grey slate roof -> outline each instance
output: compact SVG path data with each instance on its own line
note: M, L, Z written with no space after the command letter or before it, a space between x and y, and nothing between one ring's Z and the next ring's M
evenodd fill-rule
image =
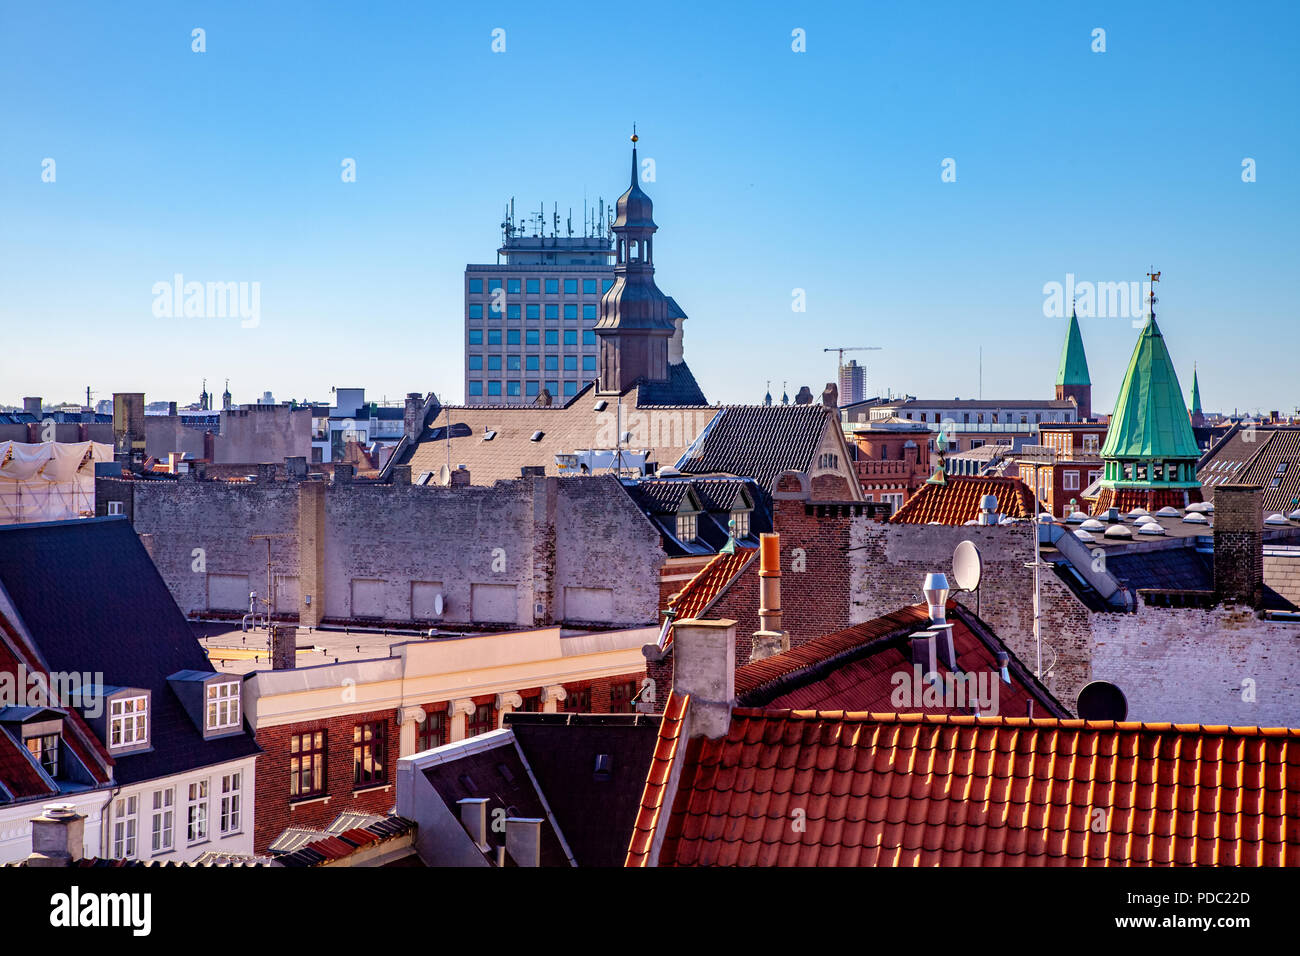
M701 406L709 404L686 363L676 365L669 365L669 381L659 383L640 382L637 386L637 407L658 406Z
M725 406L706 432L675 466L684 473L700 475L713 474L741 475L754 478L766 494L781 474L788 470L807 471L829 421L837 415L835 411L819 404L806 405L756 406Z
M150 751L115 756L115 778L126 785L249 756L261 752L245 722L244 732L206 742L169 683L168 676L184 670L215 672L129 521L124 516L0 526L0 583L50 670L102 673L105 686L148 688L151 692Z

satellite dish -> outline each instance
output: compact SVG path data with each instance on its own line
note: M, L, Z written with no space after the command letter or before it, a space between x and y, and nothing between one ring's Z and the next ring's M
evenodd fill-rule
M1078 716L1083 719L1105 721L1122 721L1126 719L1128 711L1126 697L1118 686L1108 681L1093 681L1085 686L1079 693L1076 707Z
M975 591L979 585L982 573L982 558L980 552L973 542L967 540L959 543L955 549L953 557L953 575L958 591Z
M450 467L444 464L439 467L439 483L445 486L450 484Z
M444 610L444 601L442 593L437 593L434 597L433 605L436 616L441 617Z

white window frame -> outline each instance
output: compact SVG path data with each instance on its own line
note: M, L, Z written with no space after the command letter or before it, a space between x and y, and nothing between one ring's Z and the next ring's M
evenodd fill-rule
M175 806L175 787L152 791L151 829L151 850L154 855L170 852L174 849Z
M124 502L112 500L107 502L107 515L112 516L124 515Z
M240 703L241 705L241 681L215 681L207 684L205 692L205 728L209 733L239 728L241 724Z
M242 771L237 771L230 774L222 775L219 820L219 834L224 837L241 832L242 790Z
M679 513L676 517L676 531L678 539L686 543L694 542L698 536L698 513Z
M750 520L751 512L746 509L738 509L731 512L730 519L735 522L733 533L734 537L738 539L746 537L750 534Z
M186 836L187 844L191 846L205 842L209 839L209 828L210 824L209 813L210 787L207 779L189 783L187 792L186 819L187 831Z
M1104 470L1097 470L1096 469L1088 471L1088 484L1090 485L1097 481L1102 479L1104 475Z
M147 746L149 742L149 694L118 697L110 701L108 743L111 750Z
M1079 486L1080 478L1079 472L1075 471L1063 471L1062 476L1062 491L1076 491L1080 490Z
M137 857L138 817L139 798L137 794L124 797L119 797L114 803L114 822L113 859L133 859Z

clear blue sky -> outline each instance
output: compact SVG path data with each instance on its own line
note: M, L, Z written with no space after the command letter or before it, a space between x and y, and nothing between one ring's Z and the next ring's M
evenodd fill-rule
M364 386L374 398L427 389L462 398L462 280L465 263L493 261L503 201L581 207L583 194L613 198L626 186L631 122L656 165L657 282L687 310L686 356L710 400L759 401L767 379L820 390L835 372L824 346L868 345L868 387L931 397L976 395L981 344L985 398L1050 396L1066 323L1043 317L1044 282L1139 280L1150 264L1163 271L1158 312L1185 390L1197 361L1207 410L1300 405L1296 352L1300 212L1297 4L1150 3L750 4L719 11L706 4L25 3L3 0L0 28L0 402L127 390L184 402L229 377L236 401L328 397L330 386ZM261 325L248 330L232 319L155 318L151 286L178 272L189 280L261 282ZM1127 318L1082 321L1098 409L1110 409L1137 333ZM340 182L341 161L356 158L357 183ZM192 28L205 28L207 53L191 53ZM1241 182L1242 158L1256 160L1258 182ZM940 163L955 158L958 181L942 184ZM807 53L791 52L793 28L806 30ZM791 312L793 288L806 289L807 312ZM1093 28L1106 29L1106 53L1091 52ZM43 158L56 160L56 183L41 183ZM506 29L506 53L490 51L495 27Z

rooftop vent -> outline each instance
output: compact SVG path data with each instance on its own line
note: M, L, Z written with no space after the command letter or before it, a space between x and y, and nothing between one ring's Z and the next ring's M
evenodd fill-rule
M1118 522L1120 519L1118 508L1112 507L1107 509L1103 516L1103 520L1110 523Z
M1130 511L1126 516L1128 519L1137 519L1143 516L1147 516L1151 513L1144 508L1138 507Z
M1095 518L1089 518L1080 525L1082 530L1091 531L1104 531L1106 526L1103 522Z
M607 401L602 399L597 401L594 406L594 410L598 412L603 412L608 406Z
M1156 518L1149 514L1143 514L1137 518L1136 522L1139 526L1143 526L1151 524L1159 525L1159 522Z
M1209 524L1209 518L1203 513L1193 512L1185 515L1182 520L1186 523L1203 524Z
M1211 511L1213 506L1206 502L1198 502L1187 505L1189 506L1185 509L1187 513L1205 513Z
M490 429L486 429L483 436L483 441L490 441L494 439L497 435L497 431Z
M1172 506L1166 506L1158 510L1155 514L1160 517L1180 517L1180 511Z
M1151 535L1163 535L1166 533L1163 527L1158 522L1154 521L1141 524L1138 529L1138 534Z
M1104 535L1106 538L1119 539L1131 539L1133 531L1128 527L1121 524L1116 524L1106 529Z
M1085 542L1091 542L1095 541L1095 536L1088 531L1080 529L1076 529L1073 533L1078 540Z
M1073 511L1066 519L1067 523L1074 524L1081 524L1089 520L1089 516L1085 513L1080 511Z
M544 437L544 431L538 430L533 432L530 438L530 442L538 442Z

